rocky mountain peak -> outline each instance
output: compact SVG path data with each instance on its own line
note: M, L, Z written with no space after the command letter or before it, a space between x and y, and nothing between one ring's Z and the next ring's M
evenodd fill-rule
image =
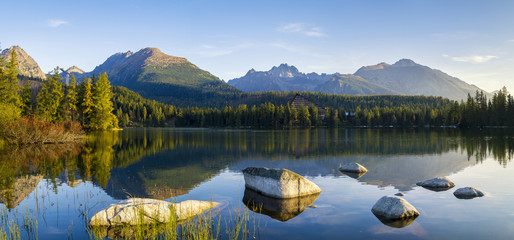
M387 68L391 66L391 65L384 62L383 62L376 65L366 66L361 67L355 74L358 74L360 72L370 70L379 70Z
M246 75L248 75L256 73L256 70L253 68L249 70Z
M302 75L295 66L289 65L285 63L284 63L276 67L275 65L269 72L269 73L276 77L287 78L292 78L297 76Z
M8 49L4 49L0 54L3 57L8 61L10 60L11 54L13 51L16 53L18 65L19 75L25 77L32 79L42 79L42 80L46 79L46 76L40 68L36 61L29 55L19 46L13 46Z
M83 74L86 72L76 66L74 66L76 65L72 66L65 71L68 73L74 73Z
M133 57L137 60L143 60L143 65L148 65L162 67L166 67L173 64L177 64L190 63L186 58L184 58L168 55L162 52L157 48L148 47L142 49L135 53ZM198 68L195 65L191 64L194 68Z
M403 67L418 66L418 64L417 64L413 61L409 59L402 59L398 61L392 66L399 67Z

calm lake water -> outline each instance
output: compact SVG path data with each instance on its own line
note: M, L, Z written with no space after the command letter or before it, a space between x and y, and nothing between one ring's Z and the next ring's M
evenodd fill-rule
M3 228L11 221L18 221L22 239L32 238L36 232L39 239L88 239L92 237L87 227L88 216L126 197L147 197L178 202L189 199L221 202L215 215L227 220L239 209L244 209L248 198L263 204L262 214L250 212L250 219L256 219L259 231L251 234L258 239L514 239L514 168L511 159L514 153L514 131L506 129L467 131L452 129L327 129L268 131L250 130L146 128L100 133L92 137L83 145L58 145L0 150L0 205ZM242 169L251 166L262 166L270 168L285 168L298 173L317 184L324 191L317 197L302 200L300 206L263 197L245 190ZM404 198L418 209L420 217L400 228L383 224L370 211L374 203L384 195L391 195L400 192L406 193ZM416 186L416 182L442 176L449 177L457 186L447 191L435 192ZM358 179L338 172L339 165L348 162L360 162L369 171ZM468 200L457 199L452 193L459 187L473 186L487 193L485 197ZM293 206L278 212L278 205Z

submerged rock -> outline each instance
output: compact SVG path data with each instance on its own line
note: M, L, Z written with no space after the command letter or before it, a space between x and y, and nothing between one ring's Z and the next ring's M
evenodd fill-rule
M339 171L343 172L354 173L366 173L368 170L363 166L358 163L352 162L353 163L348 163L341 166L340 165Z
M396 192L395 196L405 196L405 193L401 192L397 193Z
M439 177L416 183L419 186L421 186L430 190L437 191L444 191L454 187L455 185L451 180L446 177Z
M257 192L247 188L246 187L242 201L251 211L258 213L267 215L271 217L280 221L287 221L297 216L301 213L306 209L311 207L314 208L317 206L312 205L316 200L321 193L318 193L310 195L291 198L283 199L279 199L265 196Z
M93 226L105 226L128 225L132 225L158 223L166 223L172 220L181 221L191 218L211 208L215 207L219 203L193 200L185 201L177 204L159 200L142 198L130 198L111 205L109 208L100 211L93 216L90 221L89 224Z
M243 171L246 187L266 196L277 198L290 198L315 194L321 192L321 190L317 185L298 174L286 169L270 169L262 167L250 167L243 169Z
M408 226L412 221L408 220L419 216L417 209L404 199L396 196L384 196L377 201L372 208L373 214L383 222L387 222L391 223L398 222L408 222ZM397 225L399 226L403 224Z
M463 187L465 188L461 188L457 189L453 194L455 194L453 195L460 199L471 199L477 197L481 197L485 195L482 191L479 190L472 187Z

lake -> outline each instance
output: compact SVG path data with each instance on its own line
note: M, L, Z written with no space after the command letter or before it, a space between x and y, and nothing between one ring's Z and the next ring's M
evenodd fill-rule
M145 197L178 202L189 199L220 202L215 211L215 219L230 220L235 212L247 210L252 231L247 237L258 239L511 239L514 234L514 168L511 160L514 153L514 131L507 129L468 130L450 129L343 129L270 130L143 128L93 134L83 145L56 145L7 148L0 151L0 205L3 230L16 221L22 239L29 239L37 235L38 239L87 239L97 237L87 228L87 221L93 214L115 202L130 197ZM242 170L250 166L290 169L315 183L323 190L320 195L303 201L285 212L276 211L276 206L291 204L260 196L246 190ZM404 198L419 210L420 216L412 222L399 226L386 225L374 216L370 209L383 195L392 195L399 192L405 193ZM450 178L457 186L447 191L436 192L416 186L416 182L443 176ZM484 197L467 200L458 199L452 194L456 189L468 186L477 188L487 193ZM367 168L368 172L362 176L348 176L338 171L340 164L358 162ZM245 204L250 198L263 204L260 213L252 212Z

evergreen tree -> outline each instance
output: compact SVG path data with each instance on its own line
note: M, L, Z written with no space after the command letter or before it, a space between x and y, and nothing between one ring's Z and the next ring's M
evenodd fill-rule
M31 114L32 106L32 98L31 100L32 94L32 90L30 86L30 82L31 81L27 80L24 85L21 92L22 109L22 113L23 115L27 115Z
M93 102L92 87L91 80L92 79L88 78L86 80L85 78L83 84L81 84L81 105L82 121L82 125L86 128L90 128L93 115Z
M77 108L77 104L78 100L77 99L76 80L73 73L72 73L71 77L68 88L67 87L66 102L66 117L68 121L73 121L77 120L77 113L78 109Z
M93 93L92 97L93 101L93 114L90 127L93 129L101 130L105 130L110 128L117 127L117 119L113 112L113 104L111 100L112 96L111 86L106 73L104 73L99 75L96 82L94 85Z
M18 74L18 67L17 56L14 50L11 53L10 59L6 66L7 67L8 87L8 92L7 101L11 103L16 107L20 108L21 106L21 102L19 94L19 85L17 76Z
M12 96L14 92L11 91L11 87L9 75L9 69L6 65L4 58L0 56L0 124L15 119L19 118L21 114L21 110L18 106L13 103L13 98Z
M21 102L19 94L19 88L17 74L18 76L18 66L17 57L15 51L11 51L10 59L6 64L5 59L1 58L0 61L0 102L8 105L14 108L21 108Z
M62 79L59 73L59 69L58 67L53 71L53 75L46 80L39 93L37 97L38 107L38 114L43 120L53 122L62 120L61 111L61 106L62 100L64 96L62 84L60 81Z

